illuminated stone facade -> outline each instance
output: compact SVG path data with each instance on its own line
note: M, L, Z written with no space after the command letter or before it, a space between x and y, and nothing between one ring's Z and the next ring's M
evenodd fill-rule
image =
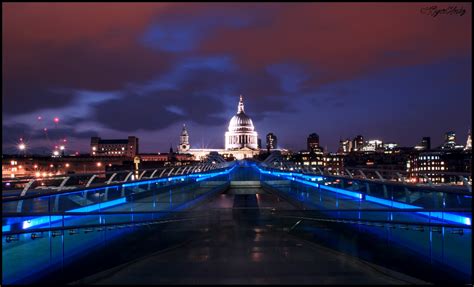
M258 135L254 127L252 120L245 114L242 96L240 96L240 100L238 105L237 114L232 117L229 123L228 130L225 134L225 149L191 149L189 143L189 134L184 126L180 138L180 143L178 147L178 152L192 154L196 160L204 160L210 152L217 152L225 158L231 158L238 159L251 158L255 155L259 155L258 139Z

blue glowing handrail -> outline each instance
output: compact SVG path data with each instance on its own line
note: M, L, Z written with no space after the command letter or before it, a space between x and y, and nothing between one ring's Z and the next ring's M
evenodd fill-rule
M228 174L237 166L233 165L232 167L223 171L203 174L193 174L181 176L177 176L144 181L132 183L125 183L120 185L123 187L127 187L160 182L176 180L180 180L184 181L184 179L191 178L195 179L196 182L204 180L221 175ZM91 212L102 209L126 203L126 198L125 197L114 200L86 206L66 211L67 212ZM22 225L22 229L27 229L36 226L47 224L61 220L63 216L62 216L44 216L24 221L23 221ZM2 226L2 231L5 232L10 231L11 227L10 225ZM105 188L98 188L93 190L100 190ZM64 216L66 218L71 216Z
M421 207L391 200L383 199L361 193L323 185L313 182L323 180L323 177L319 176L310 176L292 172L266 171L257 166L256 168L262 173L285 178L294 181L309 185L356 198L360 200L364 200L383 205L403 209L409 208L416 209L424 209ZM471 219L472 218L446 212L416 212L418 213L433 218L459 223L465 225L471 226Z

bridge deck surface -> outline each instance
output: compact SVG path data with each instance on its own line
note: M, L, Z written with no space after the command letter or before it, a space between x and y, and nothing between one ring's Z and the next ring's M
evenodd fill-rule
M366 262L351 256L326 248L321 245L298 238L270 221L261 220L259 208L272 207L278 209L298 209L274 194L264 192L260 189L258 194L248 194L248 190L238 190L231 188L226 192L218 195L193 210L201 210L219 208L235 208L230 212L224 213L219 220L219 224L190 235L185 242L177 247L154 253L125 264L85 278L75 283L86 284L238 284L392 284L419 284L423 282L408 276Z

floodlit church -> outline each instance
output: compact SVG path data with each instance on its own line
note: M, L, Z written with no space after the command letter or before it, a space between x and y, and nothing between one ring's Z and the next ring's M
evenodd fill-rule
M251 119L246 113L245 113L243 99L241 95L237 110L237 114L232 117L229 123L228 130L225 134L225 149L191 149L189 142L189 135L184 124L180 138L180 143L178 146L178 153L188 153L193 155L198 160L202 160L211 152L216 152L225 157L229 157L233 156L237 159L251 158L255 155L259 154L258 135Z

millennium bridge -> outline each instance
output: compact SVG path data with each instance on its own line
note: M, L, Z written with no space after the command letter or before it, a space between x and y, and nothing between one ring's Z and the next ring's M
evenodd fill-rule
M46 179L20 179L2 184L2 284L63 283L82 284L271 284L447 284L472 284L472 190L469 183L457 187L412 184L401 179L392 181L377 171L376 176L367 176L362 170L357 173L349 171L343 175L331 175L316 169L296 169L247 160L166 168L65 176Z

